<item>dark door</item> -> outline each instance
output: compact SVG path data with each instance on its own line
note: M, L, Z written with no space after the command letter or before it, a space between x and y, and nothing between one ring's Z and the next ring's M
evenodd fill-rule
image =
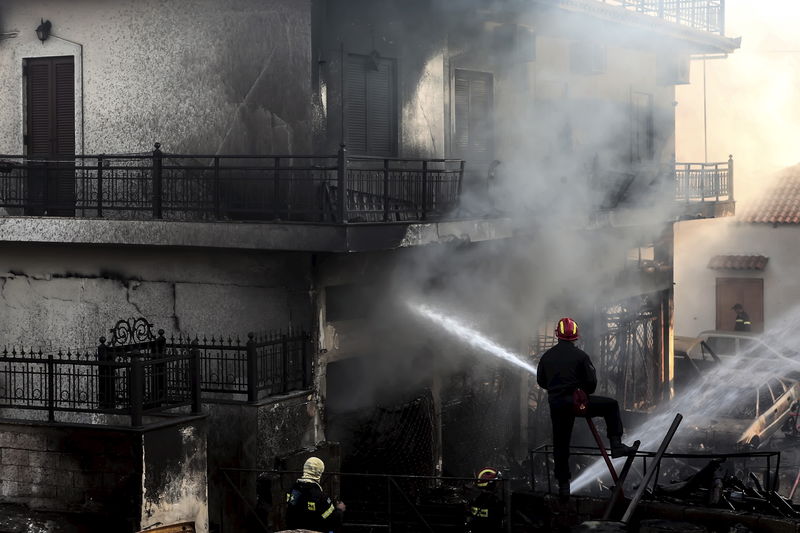
M493 75L489 73L457 69L455 73L454 86L454 115L453 148L454 156L465 160L470 181L486 179L490 163L494 159L493 96Z
M35 215L46 214L60 216L74 216L75 194L74 157L75 153L75 95L74 60L72 56L36 58L26 60L27 86L26 102L27 116L27 154L30 161L26 214Z
M734 331L736 312L731 308L737 303L741 304L751 320L753 332L763 332L764 324L763 301L763 279L757 278L717 278L716 295L716 329Z
M376 54L367 56L351 54L347 58L345 69L345 121L347 149L355 155L394 156L397 150L397 129L396 84L395 63L393 59L380 57Z

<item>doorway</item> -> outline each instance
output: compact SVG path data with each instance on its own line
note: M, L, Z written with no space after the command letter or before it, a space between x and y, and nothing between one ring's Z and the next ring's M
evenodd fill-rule
M741 304L751 320L753 332L763 332L764 328L763 293L763 278L716 278L716 329L734 331L736 312L732 309L735 304Z

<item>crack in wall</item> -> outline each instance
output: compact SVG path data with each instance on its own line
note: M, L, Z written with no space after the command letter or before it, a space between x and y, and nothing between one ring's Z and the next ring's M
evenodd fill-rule
M145 312L140 308L138 304L131 300L131 283L122 283L126 289L126 301L132 306L133 306L137 313L141 316L146 316Z
M424 106L420 101L419 108L424 120L428 130L431 139L432 147L432 153L437 153L436 142L434 132L429 119L425 110Z

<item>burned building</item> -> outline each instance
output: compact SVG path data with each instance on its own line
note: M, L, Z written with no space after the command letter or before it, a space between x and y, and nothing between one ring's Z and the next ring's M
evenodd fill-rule
M153 444L153 464L207 464L208 494L193 490L191 503L167 493L169 483L132 495L127 528L144 528L159 522L192 520L198 530L234 531L257 519L257 471L292 466L296 452L330 440L331 471L469 475L488 462L516 463L543 435L535 428L537 392L528 378L495 363L411 314L406 301L429 301L477 326L514 351L535 354L546 346L557 315L570 313L587 326L586 345L597 356L605 388L630 409L645 409L669 394L671 375L671 223L685 214L723 215L732 211L732 161L707 167L674 162L674 84L684 83L692 54L732 52L739 44L725 36L719 2L697 1L691 18L682 6L651 10L649 2L549 1L271 1L60 2L9 0L0 7L0 154L0 239L3 249L0 339L10 347L0 360L4 376L58 366L68 348L82 354L84 377L64 393L40 379L30 392L6 385L0 395L10 421L5 433L42 433L80 422L81 442L94 443L120 428L137 437L168 426L175 457L160 458ZM87 492L70 500L30 459L37 450L19 445L24 459L2 464L22 479L3 493L5 500L70 512L118 513ZM109 364L99 358L110 345L127 347L110 364L126 391L110 405L100 388ZM108 330L127 317L145 317L145 338L126 342ZM128 468L131 485L153 477L138 463ZM159 355L181 361L163 384L156 377L169 364ZM96 490L107 497L116 487L113 476ZM61 477L76 486L82 466ZM146 342L144 369L136 367L141 344ZM197 424L190 440L180 424Z

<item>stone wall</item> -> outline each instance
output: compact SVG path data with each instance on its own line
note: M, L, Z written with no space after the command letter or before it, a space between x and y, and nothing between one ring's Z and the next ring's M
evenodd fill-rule
M119 531L131 531L138 526L141 491L141 435L136 432L118 430L19 424L5 422L0 424L0 468L2 501L22 504L39 509L101 515Z
M58 425L14 423L7 420L0 423L0 503L25 505L34 511L48 511L93 516L110 531L133 532L159 522L163 524L192 521L199 533L208 533L206 427L202 416L186 419L154 425L139 430L97 426Z

